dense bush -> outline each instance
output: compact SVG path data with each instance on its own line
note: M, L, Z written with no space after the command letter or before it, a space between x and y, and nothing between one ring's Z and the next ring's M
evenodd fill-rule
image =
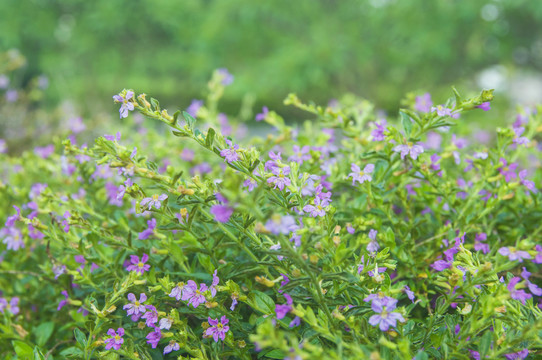
M66 139L14 158L1 154L0 212L6 220L1 232L0 291L0 356L4 358L159 359L163 358L400 359L538 358L542 351L539 267L542 262L539 145L542 122L538 109L520 109L511 126L497 129L493 134L468 132L471 112L491 111L492 90L464 100L454 88L454 96L442 105L434 105L429 93L408 99L397 117L385 117L367 101L348 97L324 107L304 103L293 93L284 102L311 114L301 127L288 126L279 114L265 107L255 118L273 127L265 137L245 138L246 130L234 118L218 111L218 102L233 79L225 69L216 71L209 85L206 101L170 115L156 100L126 89L113 97L120 108L119 133L98 137L93 145L78 145L82 124L74 119ZM172 132L165 134L152 125L157 122Z

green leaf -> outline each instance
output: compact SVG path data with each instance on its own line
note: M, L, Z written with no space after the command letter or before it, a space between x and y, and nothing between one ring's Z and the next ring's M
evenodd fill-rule
M33 332L35 336L36 341L35 339L37 345L40 346L44 346L47 342L52 334L53 331L55 326L54 322L44 322L35 328Z
M74 329L74 334L75 338L80 345L84 348L86 348L87 342L86 336L85 335L82 331L77 328Z
M186 121L190 129L193 130L194 126L195 122L196 124L196 119L190 115L190 114L185 111L182 112L184 118Z
M36 346L33 351L34 356L34 360L45 360L45 357L42 352L38 346Z
M155 98L151 98L150 101L152 105L154 108L154 110L158 111L160 110L160 106L159 102Z
M209 128L206 137L206 147L211 148L213 144L213 142L215 135L215 131L213 128Z
M483 359L485 358L488 351L490 347L492 340L492 332L488 331L486 331L482 338L480 342L479 353L480 351L480 358Z
M61 356L68 357L79 357L79 358L83 356L83 351L78 348L74 346L72 346L61 351L60 354Z
M401 111L400 110L401 121L407 138L409 138L412 131L412 122L409 116L403 112Z
M173 114L174 123L177 123L177 120L181 112L182 111L178 110Z
M279 349L274 349L266 353L264 352L263 352L259 354L258 358L264 357L274 359L282 359L286 358L287 354L283 351Z
M25 343L25 342L17 340L13 340L12 343L14 350L18 357L22 359L31 359L33 356L33 351L32 347Z
M265 314L269 314L274 313L275 309L275 304L271 297L264 293L256 290L254 290L247 295L248 299L247 303L254 308L259 311Z

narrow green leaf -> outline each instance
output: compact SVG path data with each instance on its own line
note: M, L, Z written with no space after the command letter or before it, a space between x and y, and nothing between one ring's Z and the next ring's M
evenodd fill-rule
M74 331L74 335L77 342L84 348L86 348L87 340L85 335L82 331L77 328L75 328Z
M50 337L51 336L55 326L54 322L44 322L35 328L33 332L35 336L35 340L37 345L40 346L44 346L47 342Z
M195 122L196 124L196 119L190 115L190 114L185 111L182 112L184 118L186 121L190 129L193 130L194 128Z
M401 121L407 138L409 138L412 131L412 121L408 115L401 111L400 110Z
M209 128L206 137L206 147L210 148L212 147L215 135L215 131L213 128Z

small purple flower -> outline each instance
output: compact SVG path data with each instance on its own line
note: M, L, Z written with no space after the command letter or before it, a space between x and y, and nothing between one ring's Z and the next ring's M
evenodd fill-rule
M245 188L246 186L249 192L250 192L254 190L258 184L255 180L251 178L247 178L243 183L243 185Z
M352 172L348 176L353 178L352 184L355 185L356 181L357 181L361 184L366 181L372 181L372 176L369 174L372 174L374 170L374 166L373 164L369 164L364 167L363 171L361 170L359 166L353 163L351 165L351 170Z
M121 132L117 132L116 135L105 135L103 136L106 140L111 141L120 141L121 137Z
M77 134L85 130L87 128L86 127L81 117L77 117L75 118L71 118L68 122L68 126L71 131L75 134Z
M215 342L218 342L219 338L222 340L225 340L226 333L230 330L228 325L229 321L225 315L223 315L219 323L218 319L213 319L210 317L208 317L208 322L210 327L206 329L205 335L209 337L212 336Z
M271 172L274 174L266 181L270 184L274 184L274 187L276 190L277 186L282 192L286 186L290 186L291 185L291 181L288 176L290 173L290 168L289 166L285 166L281 168L277 166L277 167L272 168Z
M0 236L5 238L1 241L7 245L7 250L11 250L16 251L21 248L24 248L23 236L21 232L18 228L12 227L6 227L0 230Z
M122 200L124 197L126 191L129 187L133 185L132 181L129 177L124 183L124 184L119 186L118 191L116 197L117 200Z
M431 265L431 266L433 269L439 272L440 272L446 269L451 268L452 264L452 261L438 260Z
M69 296L66 290L63 290L61 293L65 298L60 301L57 308L57 311L60 311L64 306L68 304L68 300Z
M529 253L525 251L515 249L514 247L501 247L498 251L498 253L509 258L510 261L516 261L523 262L523 259L531 259L531 257Z
M146 305L145 308L146 310L141 317L141 318L145 319L146 323L146 326L150 327L154 327L154 326L158 320L158 312L154 305Z
M324 217L326 213L325 208L329 205L329 201L325 200L323 200L319 197L315 197L314 201L314 205L309 205L311 204L306 205L303 207L303 211L310 214L311 217Z
M160 319L159 323L159 327L162 331L164 329L169 330L171 327L173 323L173 319L169 317L165 318Z
M503 165L503 166L498 168L498 170L505 178L506 183L511 181L509 180L515 179L517 175L516 176L515 170L517 169L518 165L517 163L513 163L509 165L508 164L506 160L507 159L501 158L500 161Z
M141 261L138 256L134 255L130 255L130 264L125 268L129 271L134 271L142 275L144 272L149 271L150 267L150 265L145 263L148 261L149 257L148 255L144 253L141 258Z
M193 117L196 118L199 110L203 105L203 100L201 100L193 99L190 104L186 111L188 113Z
M521 170L518 175L520 180L520 183L526 187L529 190L535 193L537 192L537 190L534 182L526 179L527 174L527 170Z
M188 300L188 304L186 305L191 305L195 308L196 308L200 305L206 302L206 299L204 294L203 293L208 290L207 285L203 283L201 283L199 289L198 289L197 285L193 280L189 280L187 286L192 288L192 291L190 293L190 297Z
M515 134L514 140L512 141L518 145L526 145L531 141L526 137L520 136L524 133L525 129L524 127L513 127L513 130Z
M222 78L221 83L222 85L227 86L233 83L234 79L234 76L225 68L219 68L221 69L217 69L217 72L221 77Z
M415 295L413 291L408 287L410 286L405 285L403 289L403 290L407 295L407 296L414 304L415 300Z
M173 351L177 351L180 350L180 345L175 340L171 340L167 346L164 349L163 353L164 355Z
M123 309L127 311L127 315L131 316L132 321L136 321L140 318L142 314L146 312L146 308L143 302L147 301L147 297L145 293L140 294L139 300L138 301L133 293L129 293L127 297L131 303L124 305Z
M189 286L183 282L179 282L172 290L169 295L169 297L174 297L177 301L181 300L186 301L191 297L194 291L193 287Z
M0 139L0 154L8 152L7 151L7 145L5 140L4 139Z
M414 107L416 111L422 112L426 113L431 111L431 108L433 104L430 93L426 93L424 94L416 97L415 101L415 105Z
M105 339L105 349L108 350L112 348L116 350L120 349L124 341L123 337L124 335L124 329L122 328L118 328L116 333L114 329L110 328L107 333L110 337L110 338Z
M295 316L295 317L289 324L289 328L291 328L299 326L301 322L299 316Z
M4 313L6 309L7 310L13 315L17 315L20 311L19 306L19 298L17 297L12 297L9 302L4 298L0 298L0 313Z
M294 155L290 156L287 160L296 162L301 165L304 161L310 160L311 158L310 153L309 155L310 147L308 146L303 146L301 149L298 145L294 145L293 148Z
M266 117L269 112L268 108L265 105L262 109L262 113L257 114L255 118L255 120L259 122L260 121L265 120Z
M483 103L475 107L478 108L479 108L483 110L484 111L489 111L491 109L490 102L483 102Z
M155 326L154 331L150 332L146 337L147 341L147 343L149 343L153 349L156 348L162 336L161 330L157 327L156 328Z
M153 218L147 221L148 228L139 234L138 238L141 240L145 240L147 239L154 234L154 230L155 230L157 224L156 219Z
M404 322L405 320L401 314L397 312L393 312L396 306L390 303L385 305L384 306L381 302L373 301L371 305L372 310L378 314L374 315L369 318L369 323L373 326L379 325L380 331L388 331L390 327L396 327L397 321Z
M378 122L373 123L376 127L376 129L373 129L371 133L372 139L372 141L384 141L385 139L385 134L387 123L386 119L382 119Z
M536 256L535 254L535 259L533 259L533 263L537 264L541 264L542 262L542 247L541 245L537 245L536 244L535 249L537 252Z
M239 145L235 144L235 145L228 139L224 140L229 148L226 148L220 151L220 156L224 157L226 162L230 163L239 160L239 155L238 151L239 149Z
M54 153L55 149L54 145L52 144L42 147L35 147L34 150L35 154L39 156L44 159L48 158L48 157Z
M367 246L367 251L369 251L371 253L377 252L379 250L380 246L376 238L378 231L371 229L368 235L371 240L370 242Z
M460 116L459 112L455 111L451 111L453 110L449 108L445 108L441 105L436 106L438 107L431 107L431 112L435 112L436 111L438 116L449 116L456 119Z
M215 220L215 221L223 223L228 222L234 210L230 207L226 205L218 204L216 204L210 207L210 213L214 216Z
M129 90L125 92L125 95L122 95L122 93L113 96L113 100L114 99L116 103L120 103L122 104L119 110L121 120L123 118L127 118L129 113L129 111L133 111L134 109L134 104L131 100L134 98L134 92L130 90Z
M393 151L398 152L401 154L401 159L404 159L406 155L410 154L410 157L414 160L416 160L419 154L423 153L424 151L423 147L420 145L413 144L411 143L407 143L409 144L404 144L398 145L394 147Z
M527 357L529 354L529 350L527 349L525 349L518 352L503 355L509 360L522 359L528 358Z
M153 206L157 209L160 209L162 205L162 201L166 200L169 197L165 194L161 194L161 195L156 194L151 197L147 197L143 199L140 203L140 206L144 208L148 206L148 211L149 209L150 211Z
M521 279L519 278L521 277L513 277L510 281L507 287L508 290L512 299L519 300L521 301L523 305L525 305L525 301L530 298L532 298L532 294L527 294L524 290L520 289L518 290L517 291L516 286Z
M213 278L211 286L209 288L212 297L215 297L217 292L216 286L218 285L220 280L218 276L217 275L217 270L215 270L213 274Z

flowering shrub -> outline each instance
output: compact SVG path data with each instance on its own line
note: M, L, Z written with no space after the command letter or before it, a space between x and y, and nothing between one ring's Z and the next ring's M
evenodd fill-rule
M429 94L408 100L396 119L379 114L370 103L348 97L325 107L304 103L292 94L284 102L312 114L300 127L287 124L278 113L266 108L254 119L273 126L266 138L243 139L244 127L218 110L218 101L233 77L222 68L211 79L207 99L194 101L187 111L170 114L156 100L126 89L113 97L119 108L119 133L96 138L94 145L77 145L77 133L51 145L53 150L46 158L30 152L18 157L2 156L0 208L6 222L1 230L0 297L0 346L2 358L192 359L257 358L286 359L429 359L537 358L542 353L540 266L542 262L539 146L542 118L535 109L521 109L511 127L498 128L492 141L482 140L482 134L468 134L470 112L491 111L492 90L464 100L454 88L454 97L435 107ZM145 125L136 116L146 116Z

